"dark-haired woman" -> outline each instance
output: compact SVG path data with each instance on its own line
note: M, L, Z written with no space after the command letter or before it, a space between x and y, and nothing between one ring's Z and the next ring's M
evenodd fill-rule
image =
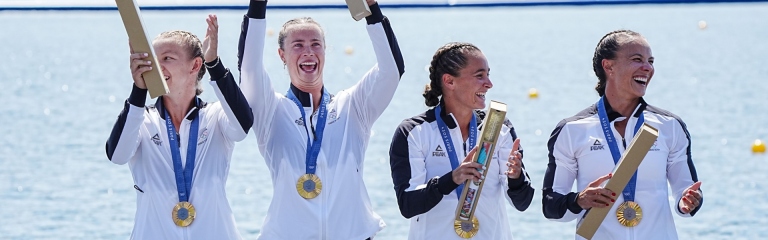
M365 152L373 124L386 108L393 96L404 71L402 57L392 28L374 0L366 0L373 15L366 17L367 28L375 55L376 64L353 86L333 95L323 86L327 79L324 72L326 42L324 32L318 23L308 17L292 19L284 23L278 37L278 55L283 62L290 79L290 86L279 87L276 92L263 65L266 24L266 1L251 1L248 12L243 21L240 48L241 71L243 92L253 110L254 122L253 129L258 141L258 146L272 177L273 191L272 199L258 239L341 239L362 240L372 237L386 226L380 216L373 211L363 178Z
M596 89L600 98L597 103L569 118L562 120L552 133L548 143L549 153L549 162L544 181L543 211L546 218L561 221L581 220L587 209L594 208L604 208L611 202L615 202L593 239L678 239L671 211L683 217L691 217L700 209L703 197L691 155L690 136L683 121L674 114L648 104L643 97L654 73L654 60L649 43L639 33L627 30L619 30L606 34L599 42L594 53L593 68L599 80ZM616 163L643 122L659 130L659 136L623 192L613 192L600 186L608 179ZM669 208L669 184L675 199L674 209ZM571 192L575 179L577 183L577 192Z
M462 184L469 179L477 182L482 176L477 169L485 167L471 160L485 114L482 110L486 105L485 93L493 86L489 77L490 68L484 55L476 46L468 43L450 43L439 48L433 57L430 68L430 82L427 86L424 94L426 105L432 108L421 114L403 121L395 132L390 149L390 161L393 181L401 214L411 220L409 239L461 239L454 230L454 219ZM534 192L522 162L522 152L512 124L507 120L501 130L497 147L492 154L492 161L483 187L475 213L480 226L475 239L512 239L504 201L510 201L520 212L528 208Z

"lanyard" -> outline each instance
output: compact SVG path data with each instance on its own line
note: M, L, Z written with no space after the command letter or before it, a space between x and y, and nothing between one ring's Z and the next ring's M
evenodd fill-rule
M176 132L170 116L167 111L165 111L166 125L169 138L169 143L172 156L174 171L179 199L180 202L188 202L192 186L192 181L195 159L199 122L199 118L197 115L192 121L189 136L185 167L182 167L179 145L180 147L179 139L176 139Z
M444 145L452 167L455 170L459 165L459 163L450 134L449 129L441 117L441 106L438 105L435 109L435 115L439 130L441 134ZM468 140L471 147L475 146L477 135L477 128L476 117L473 112L470 123L469 130L469 138ZM457 198L460 198L461 192L462 194L464 184L462 183L457 187L456 192Z
M326 106L330 100L330 96L324 89L323 93L318 111L318 117L317 126L314 132L315 141L310 141L310 131L307 125L311 125L311 120L307 121L305 113L304 109L302 105L291 89L288 89L287 97L293 101L297 106L302 116L302 120L306 121L304 125L307 135L306 166L306 174L314 174L316 170L317 160L319 154L327 117L327 111Z
M620 159L621 155L618 148L617 142L610 127L610 122L607 116L604 103L605 101L605 97L601 97L597 104L598 112L599 117L602 129L605 136L615 164L617 164ZM624 196L625 201L634 201L634 197L636 185L637 175L637 170L634 174L621 194ZM634 129L634 134L636 134L644 122L644 116L641 112Z

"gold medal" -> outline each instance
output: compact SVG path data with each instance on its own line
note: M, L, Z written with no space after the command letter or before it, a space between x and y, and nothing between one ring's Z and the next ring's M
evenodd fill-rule
M642 219L642 210L640 206L636 202L630 201L625 201L616 209L617 218L620 224L627 227L633 227L638 225Z
M188 202L180 202L172 209L172 219L176 225L182 227L186 227L190 225L194 220L196 213L194 206Z
M473 237L478 233L479 229L479 222L477 218L473 216L470 221L464 220L455 220L454 223L454 228L457 235L463 238L468 239Z
M316 197L320 194L322 188L322 184L320 179L317 175L313 174L303 174L298 180L296 186L299 195L306 199L312 199Z

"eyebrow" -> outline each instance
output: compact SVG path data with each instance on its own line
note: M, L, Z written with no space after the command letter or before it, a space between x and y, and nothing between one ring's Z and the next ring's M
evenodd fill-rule
M473 72L473 75L479 73L486 72L490 72L490 68L486 69L480 68L482 69L479 69Z
M297 39L295 40L294 40L290 43L302 42L306 42L302 39ZM313 39L309 40L309 42L318 42L322 40L319 39Z

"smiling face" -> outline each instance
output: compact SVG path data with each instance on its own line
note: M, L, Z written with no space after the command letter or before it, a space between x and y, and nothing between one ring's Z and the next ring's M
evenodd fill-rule
M285 37L281 47L278 51L281 59L284 63L291 79L291 83L303 90L306 89L312 89L322 87L323 83L322 76L325 58L325 44L322 30L317 24L311 23L300 23L288 26L284 29L285 33Z
M477 50L465 50L465 55L467 62L466 66L458 70L458 76L453 76L447 73L443 75L443 82L445 99L446 103L455 107L454 111L470 111L476 109L485 109L485 96L487 92L493 85L489 77L490 69L486 58L483 53Z
M180 44L177 39L171 38L158 38L152 43L157 56L157 60L161 67L162 74L164 75L171 95L177 96L182 95L186 95L191 92L194 95L196 91L199 73L202 66L202 61L200 57L192 57L188 50Z
M641 37L630 37L624 42L616 53L615 59L607 59L603 60L603 66L607 74L606 94L613 94L626 99L634 99L639 98L645 95L647 87L653 76L654 72L654 68L653 64L654 60L651 49L647 41Z

